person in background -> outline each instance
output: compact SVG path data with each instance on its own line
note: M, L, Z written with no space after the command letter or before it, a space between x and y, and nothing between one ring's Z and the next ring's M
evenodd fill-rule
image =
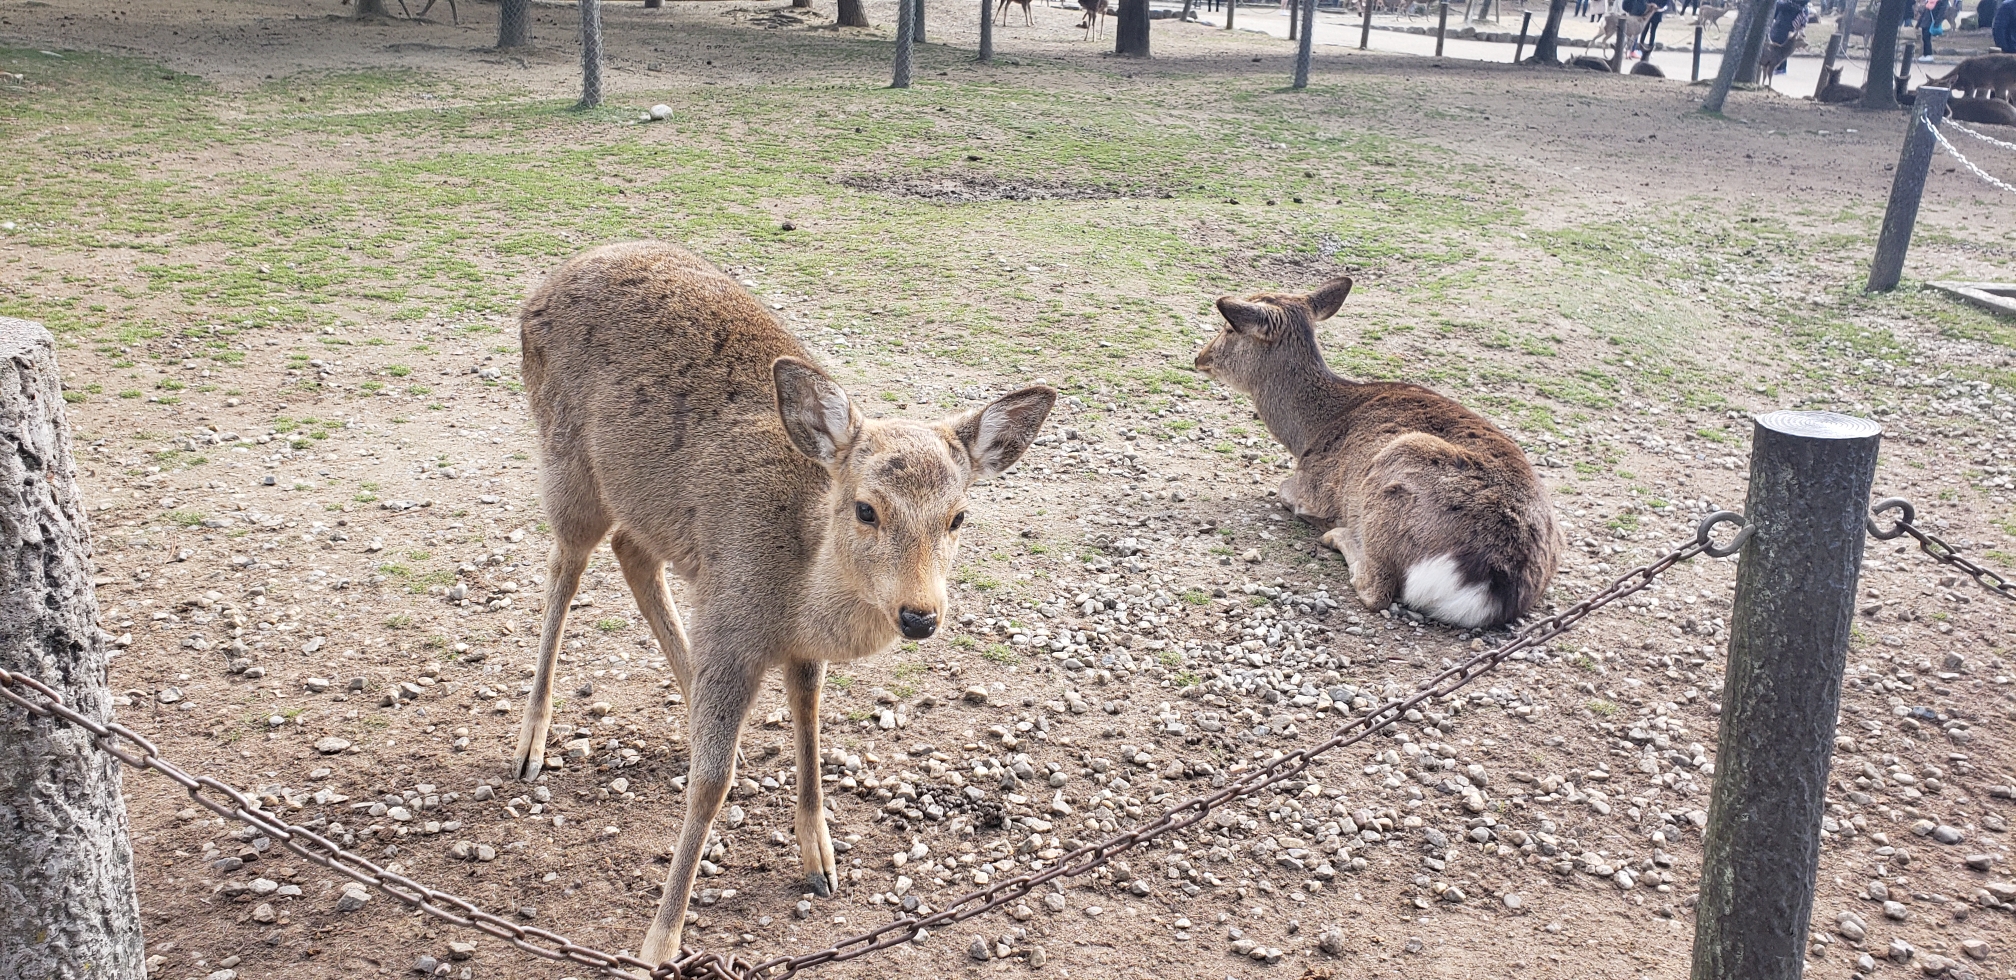
M1665 13L1675 0L1646 0L1645 10L1649 12L1647 23L1634 48L1640 53L1641 60L1649 58L1656 45L1656 33Z
M1767 25L1767 40L1774 45L1783 45L1803 29L1807 21L1807 13L1804 0L1775 0L1770 21ZM1778 65L1777 74L1787 73L1787 64L1782 62ZM2016 0L2007 0L2013 4Z
M1992 21L1992 37L1997 48L2002 52L2016 54L2016 0L2003 0L1997 9Z
M1947 12L1946 0L1919 0L1918 20L1922 44L1922 56L1917 59L1921 62L1931 62L1933 58L1933 38L1943 33L1943 22Z

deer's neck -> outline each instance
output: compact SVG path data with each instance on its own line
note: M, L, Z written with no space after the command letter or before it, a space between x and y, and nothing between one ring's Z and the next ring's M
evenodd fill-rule
M1351 407L1351 394L1356 384L1341 378L1332 372L1317 353L1311 351L1309 356L1284 375L1268 379L1254 396L1256 411L1272 436L1286 447L1299 460Z

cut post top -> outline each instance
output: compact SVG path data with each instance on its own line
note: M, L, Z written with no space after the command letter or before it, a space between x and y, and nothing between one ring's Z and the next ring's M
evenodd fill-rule
M1782 435L1813 439L1860 439L1882 435L1881 424L1870 420L1828 411L1796 411L1786 410L1757 415L1754 420L1760 427Z

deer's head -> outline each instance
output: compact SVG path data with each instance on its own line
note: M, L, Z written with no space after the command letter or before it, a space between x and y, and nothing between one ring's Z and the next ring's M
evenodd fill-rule
M784 356L773 364L778 409L787 435L798 450L827 469L830 477L825 533L828 568L847 592L881 612L887 628L913 640L933 635L946 603L946 581L956 554L970 485L1013 466L1037 435L1056 399L1056 390L1042 385L1014 391L983 407L934 422L863 419L838 384L806 361Z
M1315 343L1314 324L1335 315L1352 287L1352 280L1342 276L1305 295L1263 293L1241 298L1221 296L1216 304L1225 322L1219 331L1194 358L1197 369L1242 394L1252 395L1270 378L1289 376L1291 371L1323 362Z

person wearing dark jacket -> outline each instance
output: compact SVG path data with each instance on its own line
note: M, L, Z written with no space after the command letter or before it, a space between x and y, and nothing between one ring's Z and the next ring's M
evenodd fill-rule
M1997 48L2004 53L2016 53L2016 0L2004 0L1997 9L1992 24L1992 36Z

